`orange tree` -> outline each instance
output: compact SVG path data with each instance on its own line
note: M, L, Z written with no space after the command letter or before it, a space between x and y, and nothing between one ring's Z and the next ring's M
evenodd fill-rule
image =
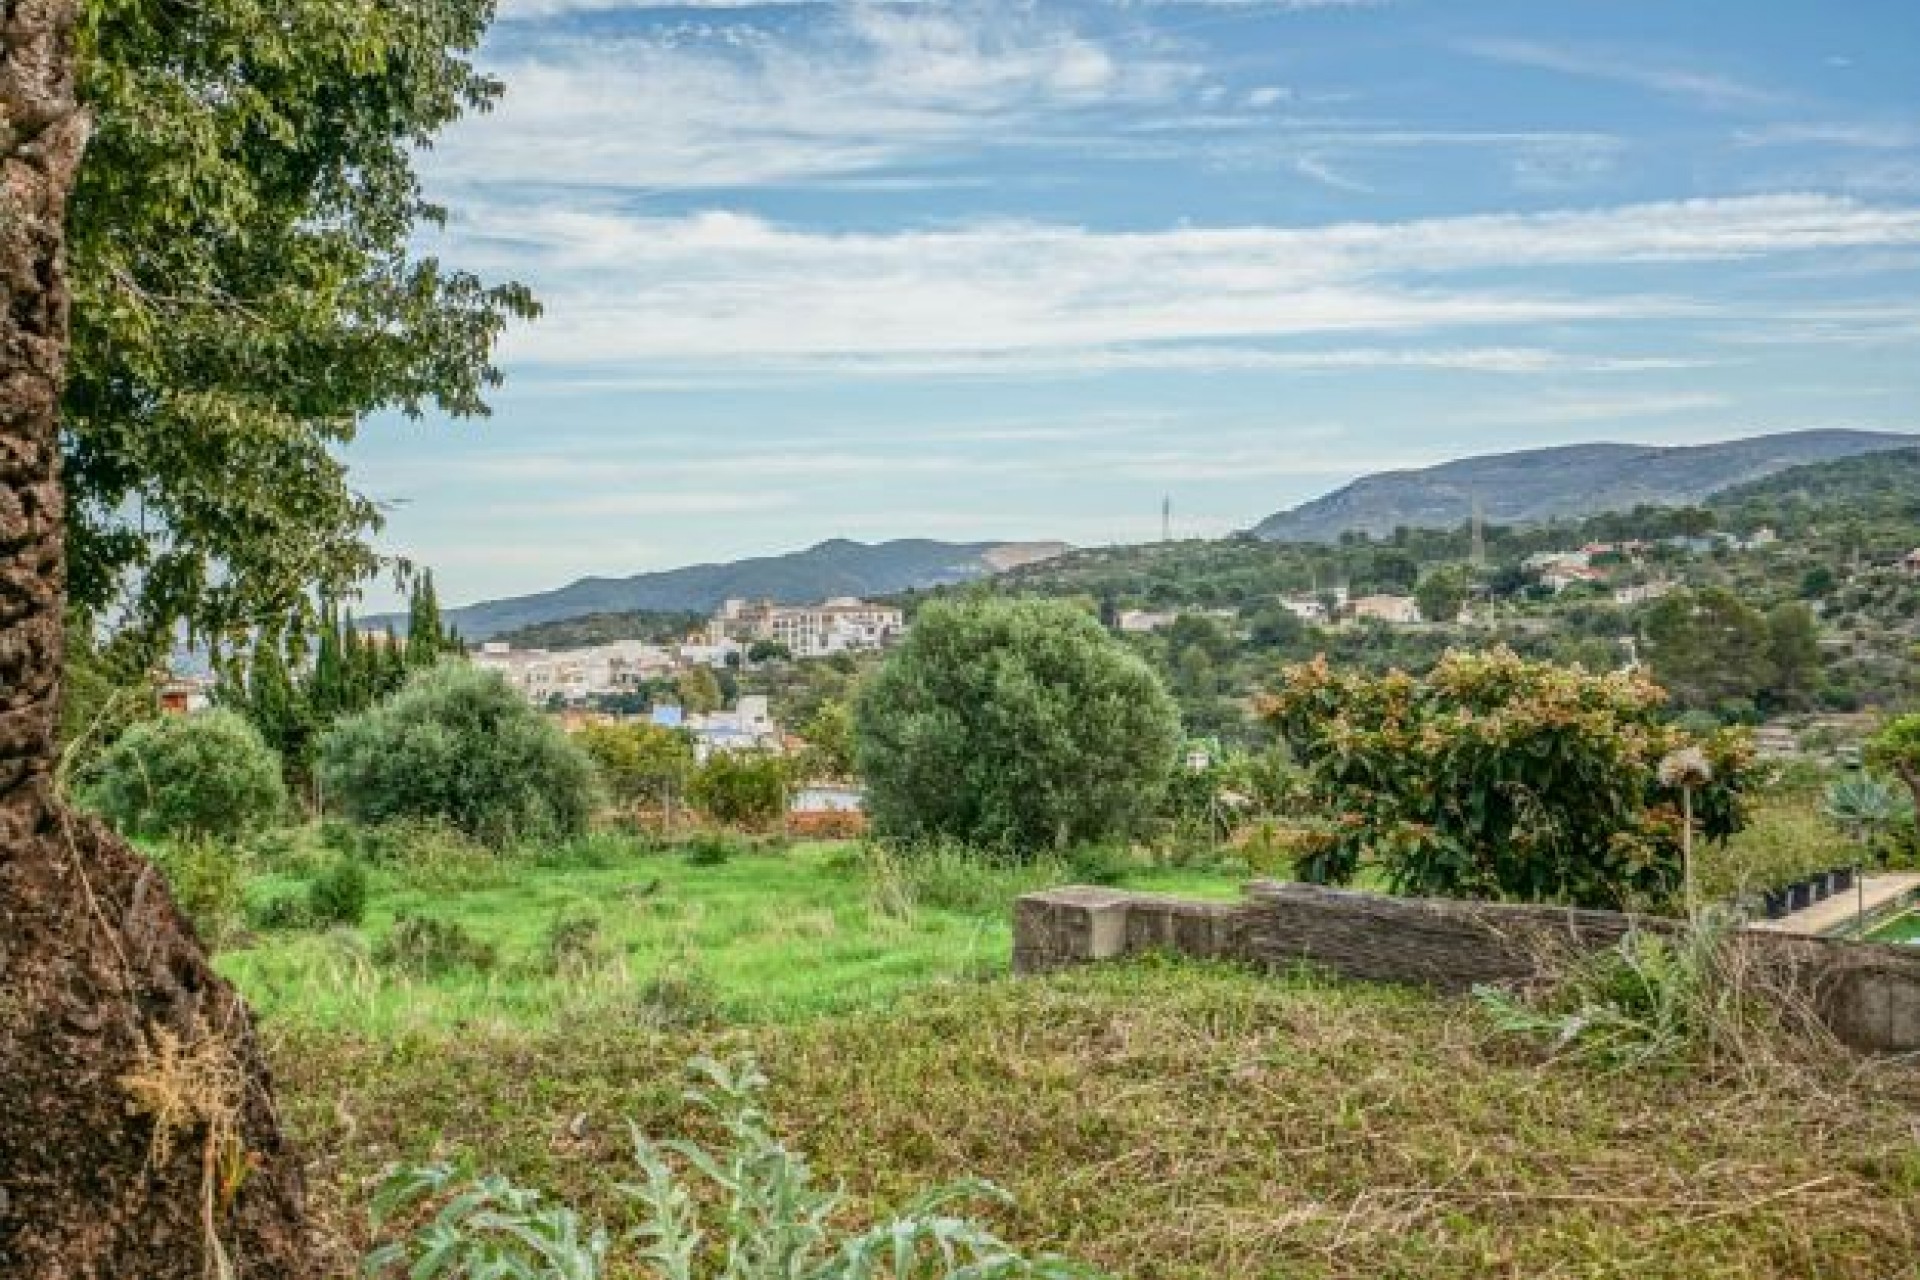
M1329 833L1296 868L1303 878L1321 883L1348 883L1364 861L1381 867L1396 892L1560 902L1603 908L1670 900L1681 876L1679 796L1658 781L1658 761L1681 746L1698 745L1707 753L1714 777L1693 796L1696 819L1705 838L1723 841L1743 824L1742 791L1752 782L1752 751L1744 736L1729 731L1699 743L1659 717L1665 693L1639 673L1590 674L1580 669L1526 661L1502 648L1485 654L1450 653L1425 677L1334 670L1322 659L1288 668L1263 710L1309 770L1311 788L1332 819Z

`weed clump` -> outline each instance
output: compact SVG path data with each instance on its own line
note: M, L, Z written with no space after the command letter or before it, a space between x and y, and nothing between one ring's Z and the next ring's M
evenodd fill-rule
M1743 1070L1779 1065L1792 1055L1787 1049L1830 1051L1834 1043L1788 975L1767 968L1740 942L1730 916L1712 912L1691 925L1668 931L1631 930L1615 945L1598 951L1547 957L1539 981L1520 993L1489 987L1476 988L1476 997L1501 1032L1549 1037L1557 1054L1611 1070L1667 1067L1712 1060Z
M551 975L579 974L597 967L607 959L608 952L600 911L590 903L581 902L563 907L548 924L542 944L542 961L545 972Z
M1011 1197L989 1182L971 1180L934 1188L915 1198L896 1218L861 1229L843 1227L844 1194L815 1187L807 1162L775 1137L761 1102L767 1081L750 1057L723 1063L703 1056L692 1061L688 1100L711 1116L725 1135L725 1145L712 1149L689 1141L655 1142L631 1125L638 1182L617 1189L635 1205L635 1226L616 1241L604 1227L584 1222L577 1211L492 1174L461 1185L446 1165L393 1170L374 1201L374 1231L399 1214L414 1216L425 1201L442 1205L414 1235L383 1245L367 1257L362 1274L463 1275L600 1280L617 1245L626 1246L647 1274L670 1280L715 1274L704 1265L715 1256L731 1259L726 1274L807 1276L825 1280L1044 1278L1088 1277L1097 1273L1050 1255L1028 1260L980 1224L953 1212L961 1202L1006 1205ZM711 1188L697 1194L687 1181L695 1173Z
M488 970L494 966L498 954L493 946L475 937L460 922L404 913L395 919L392 928L374 949L376 964L418 976L434 976L460 969Z

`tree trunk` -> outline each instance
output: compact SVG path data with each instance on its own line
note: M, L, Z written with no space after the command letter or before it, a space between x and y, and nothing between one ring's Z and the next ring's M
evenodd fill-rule
M302 1278L313 1275L303 1230L299 1165L279 1128L245 1005L215 973L154 869L100 823L62 807L54 789L65 582L57 410L68 337L63 214L89 124L73 98L72 0L0 0L0 473L0 1276L79 1280L217 1276Z

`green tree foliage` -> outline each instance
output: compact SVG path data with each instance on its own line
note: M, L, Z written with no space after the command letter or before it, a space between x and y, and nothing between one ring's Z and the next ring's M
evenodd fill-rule
M1467 583L1464 573L1450 566L1430 573L1416 586L1414 594L1422 618L1427 622L1452 623L1458 618L1467 596Z
M1920 713L1910 713L1890 719L1867 744L1865 758L1868 763L1897 777L1909 790L1913 799L1916 813L1920 813Z
M87 777L93 762L133 725L160 715L154 679L136 651L104 642L90 618L77 612L69 615L66 627L60 734L64 769L69 777Z
M1659 680L1683 706L1714 709L1734 700L1751 700L1767 688L1775 677L1767 618L1728 589L1708 588L1696 591L1679 591L1663 597L1648 610L1641 623L1646 657Z
M718 679L712 669L706 666L695 666L681 673L676 680L676 689L681 707L689 714L707 714L722 708L724 695Z
M1658 761L1691 740L1659 718L1663 692L1636 673L1592 675L1495 651L1486 655L1448 654L1426 678L1336 671L1322 661L1288 668L1267 712L1310 772L1317 799L1334 820L1334 832L1299 869L1306 879L1344 884L1366 861L1383 869L1396 891L1443 896L1505 898L1607 907L1663 901L1677 889L1681 865L1677 798L1657 780ZM1750 783L1751 747L1731 731L1704 743L1715 777L1695 794L1695 813L1708 840L1724 840L1744 822L1742 792Z
M786 813L789 778L785 759L767 753L716 751L694 772L690 794L693 803L714 823L751 830L762 830L777 824Z
M694 768L694 749L685 732L642 722L594 723L582 727L573 740L592 757L611 796L622 805L670 803L683 793Z
M191 716L166 716L132 726L99 760L87 802L129 835L233 838L267 825L282 816L286 800L278 758L246 720L230 710L218 709Z
M1819 674L1820 654L1818 624L1811 610L1803 602L1782 602L1766 613L1768 640L1768 661L1771 671L1771 694L1777 702L1796 706L1803 702Z
M421 572L413 583L409 599L409 621L404 649L401 655L406 669L418 669L431 666L448 654L461 652L462 648L448 632L443 623L431 570Z
M374 503L352 491L337 450L372 411L484 413L483 392L499 380L490 356L505 323L536 309L521 286L491 286L418 253L419 236L444 216L424 199L413 166L422 145L465 112L486 109L502 89L470 62L494 9L493 0L200 0L90 0L79 7L80 94L95 123L71 207L72 351L64 411L72 595L79 606L101 607L131 596L130 629L160 640L183 618L200 634L240 643L263 617L311 622L313 590L336 595L378 566L366 535L380 523Z
M884 834L901 837L947 836L1026 855L1136 833L1157 809L1181 739L1177 710L1150 667L1106 634L1084 610L1047 600L932 603L921 610L905 643L865 682L855 705L857 758L873 823Z
M799 735L808 745L800 763L804 776L813 779L850 779L857 775L853 714L850 702L834 699L823 702L800 727Z
M335 725L321 741L319 771L327 800L364 824L423 818L442 820L475 840L498 845L518 839L572 835L584 830L598 797L593 761L555 724L531 707L496 674L449 662L419 673L394 698Z

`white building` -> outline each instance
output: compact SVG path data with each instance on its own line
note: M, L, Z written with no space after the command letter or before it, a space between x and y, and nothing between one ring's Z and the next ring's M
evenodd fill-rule
M1349 607L1351 616L1357 620L1372 619L1394 625L1407 625L1417 623L1421 620L1417 602L1411 597L1391 595L1372 595L1351 600Z
M1661 580L1623 586L1616 588L1613 593L1615 603L1629 605L1650 602L1671 593L1676 587L1671 581Z
M572 650L515 649L503 641L484 642L471 658L474 666L499 672L510 686L522 692L531 702L544 703L556 694L568 701L582 701L589 697L635 691L650 680L669 675L689 664L687 659L672 649L637 641L624 641Z
M708 641L717 646L730 641L767 641L783 645L796 657L821 657L836 653L880 649L905 631L905 618L900 609L842 596L815 605L788 606L766 601L754 603L729 599L709 622Z
M752 751L757 750L780 751L782 744L780 732L770 713L769 699L763 695L742 695L732 710L686 715L682 723L693 734L696 759L703 762L716 752Z

